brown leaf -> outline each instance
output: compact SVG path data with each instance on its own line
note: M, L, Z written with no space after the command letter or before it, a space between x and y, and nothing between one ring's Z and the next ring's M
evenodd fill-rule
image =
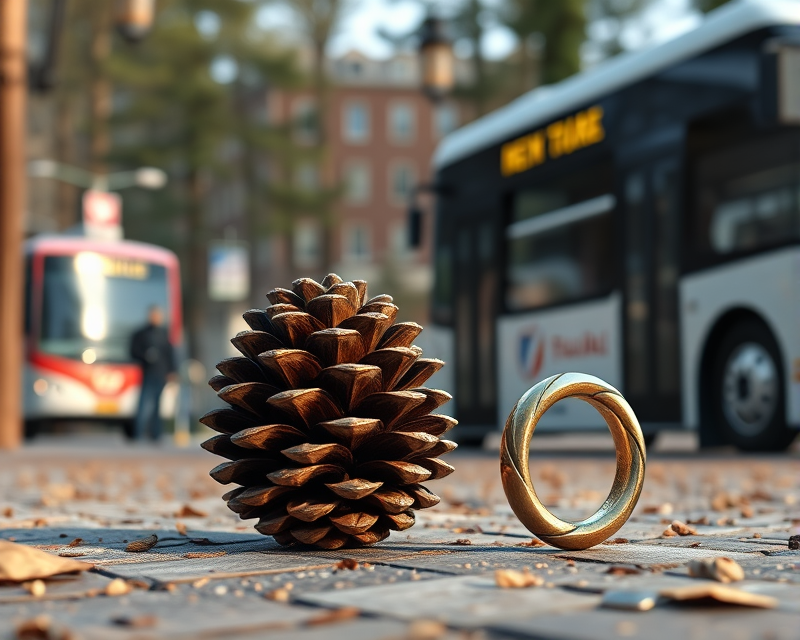
M144 538L132 541L126 546L125 551L134 553L145 552L155 547L158 541L158 537L154 534Z
M34 618L23 621L16 626L16 640L49 640L54 637L51 617L45 614L41 614Z
M605 573L612 575L637 575L641 573L640 569L636 567L624 565L616 565L609 568Z
M7 518L12 518L14 515L14 511L12 507L5 507L2 512L2 515Z
M155 627L158 622L158 618L154 615L148 614L128 616L125 615L116 617L111 619L112 624L128 628L148 628Z
M179 534L183 536L187 536L187 529L186 525L182 522L176 522L175 525L176 530Z
M64 574L85 571L91 569L93 565L75 560L64 558L36 549L4 540L0 540L0 581L22 582Z
M680 536L697 535L697 531L692 527L680 521L676 520L672 522L670 529L676 533Z
M713 600L729 604L762 608L777 608L778 600L772 597L748 592L731 587L709 583L660 590L659 595L668 599L678 601Z
M290 597L289 590L284 587L281 587L268 592L263 595L266 599L278 602L288 602Z
M540 586L544 583L544 579L540 576L532 574L526 567L522 572L510 569L501 569L495 571L495 581L498 587L503 588L524 588L534 586Z
M316 626L336 623L358 617L360 614L360 610L356 607L350 606L322 613L309 619L306 624L309 626Z
M449 543L449 544L454 545L459 545L464 546L471 545L472 541L468 539L462 538L461 538L454 541Z
M206 517L208 514L185 503L181 508L175 515L175 517Z
M537 548L539 547L546 546L546 544L537 538L533 538L528 542L521 542L514 546L527 547Z
M731 559L726 557L718 557L692 561L688 564L688 574L692 577L711 579L723 583L727 583L744 580L745 575L743 569L738 563Z
M339 562L334 565L334 568L338 570L355 570L359 568L359 563L355 560L351 558L345 558Z
M133 591L133 586L126 581L120 578L115 578L107 585L104 591L105 595L110 596L117 596L126 595Z
M81 538L76 538L66 546L71 547L76 547L80 545L83 541L83 539Z

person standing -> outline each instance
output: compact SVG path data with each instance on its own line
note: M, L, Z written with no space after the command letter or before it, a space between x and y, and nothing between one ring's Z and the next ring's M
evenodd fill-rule
M135 423L134 438L141 441L147 435L154 441L159 441L162 431L162 425L159 410L161 396L166 382L174 378L176 369L173 345L169 341L168 331L164 325L164 311L159 307L154 305L148 309L148 324L134 333L130 343L130 356L140 364L142 372L141 391Z

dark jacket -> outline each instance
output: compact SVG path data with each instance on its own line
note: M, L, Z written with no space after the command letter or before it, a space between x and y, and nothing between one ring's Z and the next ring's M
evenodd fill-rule
M168 333L165 327L149 324L133 334L130 345L130 354L133 359L140 363L144 376L152 380L160 380L165 381L168 375L176 370L173 345L169 341Z

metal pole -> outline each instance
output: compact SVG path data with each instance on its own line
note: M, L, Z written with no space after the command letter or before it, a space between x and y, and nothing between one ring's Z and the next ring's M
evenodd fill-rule
M26 178L25 163L25 103L27 84L25 41L27 0L1 0L0 5L0 360L5 376L0 388L0 449L16 448L20 445L22 433L21 381L23 364L22 338L23 332L23 259L22 252Z

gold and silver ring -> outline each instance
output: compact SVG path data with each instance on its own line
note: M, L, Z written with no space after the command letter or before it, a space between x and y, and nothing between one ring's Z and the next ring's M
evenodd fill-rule
M618 531L630 516L638 500L643 484L645 468L645 447L642 432L633 410L618 390L597 377L576 373L564 373L543 380L524 394L512 411L506 423L501 442L501 475L504 489L511 508L526 528L543 541L561 549L580 550L599 544ZM604 503L593 515L579 522L564 521L554 515L542 504L532 484L529 466L529 449L534 430L542 415L557 402L566 398L577 398L590 404L601 414L610 429L616 449L616 472L611 490Z

